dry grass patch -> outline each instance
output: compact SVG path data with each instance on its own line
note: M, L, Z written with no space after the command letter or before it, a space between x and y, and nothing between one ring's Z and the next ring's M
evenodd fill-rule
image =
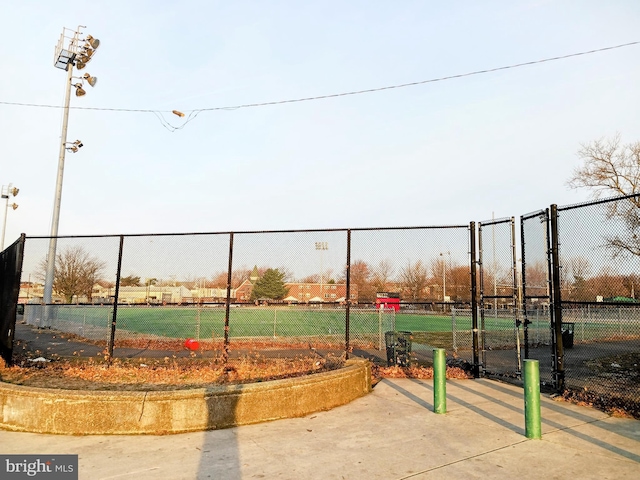
M344 359L329 355L322 357L317 355L292 358L268 358L255 354L236 359L230 359L226 364L219 358L206 360L173 358L136 360L124 360L116 359L110 364L103 361L91 359L59 359L51 361L35 361L27 358L10 367L0 364L0 380L9 383L37 387L82 390L131 390L135 391L172 390L203 387L214 385L249 383L308 375L340 368L344 363Z
M428 379L433 379L433 368L429 367L414 365L406 367L395 366L389 367L384 367L373 365L372 368L372 374L376 379L387 378L405 378ZM474 378L472 374L463 368L452 366L448 366L446 370L446 379L469 379Z

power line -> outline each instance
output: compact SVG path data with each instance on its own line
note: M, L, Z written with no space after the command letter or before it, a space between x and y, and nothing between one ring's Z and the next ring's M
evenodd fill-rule
M523 67L597 53L640 44L640 40L628 43L559 56L476 71L419 81L367 89L317 96L258 103L253 103L222 107L215 107L187 110L192 115L184 122L186 123L193 119L197 114L207 111L234 110L245 108L250 108L288 104L320 100L371 93L439 82ZM135 109L72 106L68 108L79 110L85 110L156 114L171 113L170 110ZM62 106L54 105L12 102L0 101L1 105L43 108L63 108ZM176 130L182 127L171 127Z

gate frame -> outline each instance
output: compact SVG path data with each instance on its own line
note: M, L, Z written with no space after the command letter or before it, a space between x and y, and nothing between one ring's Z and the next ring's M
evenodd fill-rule
M481 330L482 366L486 369L486 347L485 343L486 337L484 307L485 303L485 299L512 299L515 319L514 326L514 331L516 338L516 351L517 369L516 374L521 376L521 361L519 329L521 322L519 313L520 307L520 303L518 299L516 244L515 239L515 217L502 217L504 218L494 219L478 223L478 234L479 250L478 263L480 266L480 303L479 307L480 313ZM512 295L484 295L484 288L483 246L482 235L482 228L488 226L492 226L509 223L511 227L510 243L512 260L511 271L512 269Z
M564 363L559 361L561 354L558 350L558 342L557 325L561 326L562 308L556 309L556 305L560 305L559 294L560 296L559 267L558 268L557 284L554 275L554 265L558 265L558 248L557 211L555 211L556 220L552 222L550 211L554 212L553 206L526 214L520 216L521 250L521 258L522 310L524 315L525 357L529 357L529 348L528 327L532 323L529 319L527 309L527 299L546 299L549 305L548 317L551 343L549 352L551 359L551 376L554 389L559 390L563 389L564 369ZM538 218L544 226L544 242L547 270L547 295L527 295L526 258L527 247L526 249L525 221ZM558 297L553 296L557 291ZM559 318L559 323L555 320ZM559 336L561 342L561 332Z
M12 364L13 347L16 321L17 305L19 297L24 249L26 234L21 234L18 240L6 249L0 253L0 266L2 273L0 280L0 356L8 366Z

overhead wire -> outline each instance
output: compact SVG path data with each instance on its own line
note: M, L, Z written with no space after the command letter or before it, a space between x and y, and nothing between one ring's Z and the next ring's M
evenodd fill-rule
M581 52L521 63L470 72L425 80L368 89L310 97L260 103L239 105L232 107L216 107L200 109L199 111L209 111L246 108L277 105L291 103L310 101L370 93L425 84L490 73L505 70L565 59L578 56L586 55L619 48L640 44L640 41L633 42Z
M274 101L227 106L203 108L184 111L190 114L181 126L176 127L167 122L161 114L172 112L168 110L118 108L70 106L69 109L82 110L141 113L153 113L165 127L172 131L181 129L188 123L197 117L201 112L231 110L288 104L321 100L385 91L451 80L540 64L622 48L640 44L640 40L622 44L585 51L514 64L452 75L405 83L359 90L307 97ZM42 108L64 108L63 106L55 105L0 101L0 105Z

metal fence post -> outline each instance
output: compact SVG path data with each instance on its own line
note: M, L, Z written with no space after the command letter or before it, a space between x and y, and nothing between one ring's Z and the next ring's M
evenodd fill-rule
M456 336L457 338L456 332L457 328L456 323L456 309L455 307L451 307L452 329L452 348L455 353L457 353L457 347Z
M557 204L551 206L550 220L551 234L551 249L552 277L552 323L553 367L554 386L558 390L564 389L564 357L562 339L562 315L561 292L561 283L559 257L558 216Z
M476 241L476 227L475 222L470 222L470 252L471 298L472 320L472 333L473 355L473 371L475 379L480 377L479 333L478 322L477 282L476 268L477 264Z
M113 357L117 317L117 309L119 294L123 248L124 236L120 235L118 259L116 275L116 279L112 315L110 336L108 346L108 361L111 362Z
M519 308L522 312L523 320L524 342L525 351L524 356L525 359L529 358L529 326L531 323L528 317L526 295L526 255L525 240L524 217L520 216L520 234L521 256L521 270L520 274L521 294L519 303L516 308Z
M232 268L234 233L231 231L229 242L228 268L227 277L227 286L225 308L224 338L223 349L223 359L225 363L228 361L229 353L229 328L230 306L232 282Z
M345 320L345 357L349 359L350 345L350 306L351 302L350 283L351 242L351 230L347 229L347 241L346 264L346 297Z

